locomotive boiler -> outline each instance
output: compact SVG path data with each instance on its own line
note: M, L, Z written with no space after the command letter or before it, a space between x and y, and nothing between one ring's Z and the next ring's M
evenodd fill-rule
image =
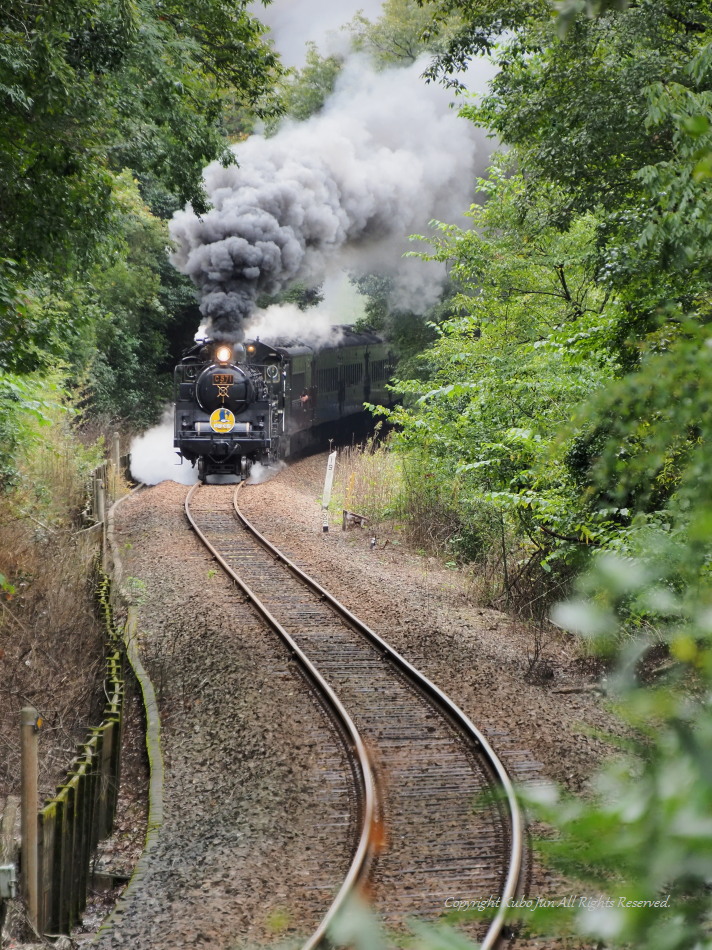
M174 443L180 457L197 466L200 481L213 474L228 474L246 477L253 462L266 464L328 445L328 440L347 438L365 427L370 416L364 409L365 402L389 405L392 397L385 387L394 367L393 355L385 341L372 331L355 332L352 327L334 327L331 340L319 347L296 341L254 339L238 343L204 340L192 347L175 369L175 420Z

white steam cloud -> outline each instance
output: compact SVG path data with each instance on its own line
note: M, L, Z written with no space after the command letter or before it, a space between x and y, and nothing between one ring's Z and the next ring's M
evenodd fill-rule
M251 339L257 338L278 345L301 343L318 349L328 344L336 346L344 335L334 323L331 307L318 307L303 311L293 304L282 304L272 306L257 312L248 322L245 327L246 336Z
M172 406L167 406L159 424L133 439L131 446L131 475L134 480L149 485L154 485L165 480L172 480L182 484L191 485L197 483L197 470L186 461L181 465L173 445L174 427Z
M320 49L329 43L329 33L338 29L360 11L373 20L381 14L382 0L331 0L327 3L322 0L275 0L267 8L254 3L252 13L270 28L271 36L284 62L289 66L301 66L305 59L305 44L310 41L315 42Z
M272 139L256 135L235 148L240 167L222 167L217 161L204 170L205 185L213 208L200 218L189 209L175 214L170 226L177 248L172 261L199 286L201 310L214 337L242 337L259 293L274 294L297 280L313 287L337 267L361 273L376 271L393 275L398 305L421 312L438 297L442 275L415 259L403 259L409 233L427 230L430 218L457 221L472 201L475 176L485 171L489 149L484 134L449 108L450 93L436 85L425 85L420 77L425 59L408 68L374 73L362 57L353 57L345 67L335 91L321 113L302 123L285 125ZM469 86L484 85L484 75L479 84L469 72Z
M254 463L251 467L249 476L247 480L247 485L260 485L270 480L286 468L286 462L279 461L269 465L265 465L258 462Z

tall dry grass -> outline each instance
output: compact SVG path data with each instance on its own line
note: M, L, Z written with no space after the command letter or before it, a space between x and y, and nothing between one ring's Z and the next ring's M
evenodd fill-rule
M378 427L376 433L365 442L340 449L337 458L331 507L355 512L366 517L370 524L380 524L388 520L402 519L405 515L402 492L403 482L403 472L401 458L392 450L390 437L379 439Z
M83 740L86 726L95 720L102 704L97 687L104 654L103 634L94 612L92 569L78 531L86 494L86 479L99 454L98 449L80 446L65 418L41 429L39 439L26 447L25 457L18 462L21 476L15 488L0 493L0 572L7 580L0 592L0 794L16 792L19 780L19 717L22 706L33 705L41 712L45 723L40 736L40 781L43 794L50 792L71 760L77 743Z
M444 486L435 478L421 459L394 450L392 435L379 440L378 430L374 437L363 443L340 450L337 462L332 505L366 516L370 524L396 523L403 536L417 548L439 556L449 553L453 539L460 533L462 525L461 514L458 508L457 485Z

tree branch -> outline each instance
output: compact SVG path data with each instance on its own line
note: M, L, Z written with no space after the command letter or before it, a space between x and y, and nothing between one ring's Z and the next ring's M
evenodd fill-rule
M686 32L688 33L692 32L703 33L707 31L707 27L705 25L698 23L689 21L680 16L675 14L668 10L666 12L669 17L684 27Z
M569 302L573 302L573 298L572 298L566 282L563 265L557 265L555 269L557 273L564 292L564 298Z
M550 529L539 523L538 527L546 534L559 540L589 546L600 546L600 542L593 540L586 541L576 537L561 534Z

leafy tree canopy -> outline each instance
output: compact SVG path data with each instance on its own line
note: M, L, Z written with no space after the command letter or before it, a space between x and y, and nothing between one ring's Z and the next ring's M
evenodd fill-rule
M430 80L441 79L451 85L458 86L457 74L464 69L473 56L492 53L503 36L516 33L532 23L552 20L552 10L548 0L512 0L502 3L497 0L418 0L418 4L430 14L429 34L440 35L447 32L448 25L455 21L457 25L446 41L445 49L436 56L426 74Z
M265 115L277 108L269 92L281 68L263 37L265 29L247 10L247 0L198 0L194 2L133 0L55 0L9 0L0 11L0 328L0 369L20 373L35 371L68 355L89 354L96 329L115 319L113 340L126 339L121 320L135 321L130 347L136 358L143 329L147 331L144 356L159 345L154 331L141 326L144 304L157 315L152 303L180 282L164 258L168 237L156 222L148 225L148 210L127 212L127 183L135 174L159 215L166 216L189 199L197 209L205 205L200 175L205 164L218 156L230 161L221 112L226 97ZM142 289L144 303L134 300L137 310L129 317L128 297L122 304L109 292L123 282ZM140 229L154 230L154 246L142 261L137 244ZM110 356L111 346L103 349L97 367ZM136 416L123 405L117 409L125 417ZM114 378L122 358L115 351ZM118 389L104 386L104 397ZM122 180L122 168L132 172ZM107 295L99 300L98 287Z
M354 49L368 53L377 67L384 68L401 65L406 66L411 64L424 52L439 52L444 50L450 38L460 23L460 17L450 15L446 25L442 24L440 30L436 31L431 28L432 14L415 0L385 0L379 19L370 21L362 12L358 13L345 28L351 35Z
M175 2L149 3L144 0L61 2L9 0L0 11L0 102L4 113L0 129L0 257L16 260L21 268L48 267L63 274L95 258L111 225L111 172L127 167L156 176L183 201L203 202L199 175L205 162L225 152L220 125L220 91L227 86L237 89L241 98L258 108L277 70L275 56L260 38L265 29L246 12L246 3L205 0L189 4Z
M337 56L322 56L313 42L307 45L306 61L301 70L290 70L283 80L280 86L281 103L286 116L293 120L302 121L319 112L327 99L334 90L336 81L342 69L343 61ZM279 117L274 117L267 122L268 133L274 133L279 126Z
M590 209L598 205L611 209L622 203L629 205L644 189L638 170L666 159L674 145L675 126L670 110L651 114L650 98L656 86L701 92L709 88L709 79L700 63L692 69L691 64L705 46L705 31L712 26L706 2L685 5L685 15L668 2L656 1L590 20L577 20L558 42L550 17L520 30L514 39L504 41L497 55L500 71L492 83L492 91L479 106L464 108L464 114L498 133L502 140L515 147L530 177L555 180L566 187L565 211Z

